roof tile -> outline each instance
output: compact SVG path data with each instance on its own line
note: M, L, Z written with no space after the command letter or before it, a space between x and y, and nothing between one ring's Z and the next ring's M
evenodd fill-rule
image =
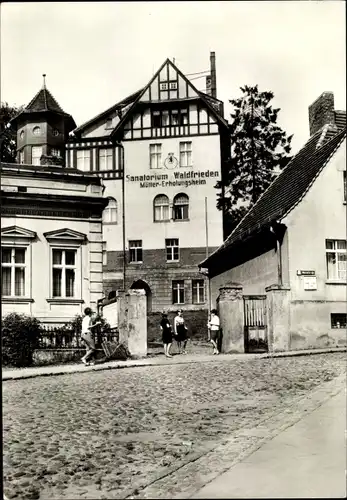
M272 183L221 246L207 259L199 265L205 267L212 266L220 256L221 252L232 247L235 242L254 232L261 227L281 218L293 208L302 198L335 150L346 135L346 128L338 133L335 132L333 138L324 143L321 147L317 148L317 144L321 138L322 131L319 131L311 137L300 151L296 154L277 178Z

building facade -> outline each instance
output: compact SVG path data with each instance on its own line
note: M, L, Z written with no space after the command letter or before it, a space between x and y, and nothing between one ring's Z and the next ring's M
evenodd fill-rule
M101 179L73 169L68 170L63 167L66 132L75 123L61 109L44 85L28 107L12 121L18 132L18 164L1 164L1 260L2 282L2 315L14 312L35 316L45 324L55 325L67 322L89 305L95 308L102 297L102 217L107 201L103 196L104 187ZM57 127L58 135L50 132L52 127ZM33 164L23 163L23 159Z
M198 91L170 60L166 60L146 86L106 111L74 130L66 147L66 168L76 168L103 179L108 203L103 219L104 265L104 292L106 297L123 288L145 288L147 295L148 311L174 310L178 308L198 310L207 308L207 292L205 278L199 273L198 264L205 256L215 250L223 241L223 213L216 208L217 196L216 184L221 178L224 162L229 155L228 140L228 124L223 115L223 103L216 98L215 57L211 52L211 74L209 95Z
M283 325L287 314L289 322L285 328L287 338L283 343L291 349L332 345L345 345L347 323L346 282L346 112L334 110L333 93L325 92L309 108L311 137L240 223L219 249L200 265L209 269L213 292L213 301L217 298L219 288L231 282L243 285L243 293L249 295L263 295L273 284L285 298L282 313Z

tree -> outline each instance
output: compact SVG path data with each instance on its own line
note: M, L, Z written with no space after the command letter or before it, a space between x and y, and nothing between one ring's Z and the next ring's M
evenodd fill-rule
M222 180L217 183L216 188L222 190L217 196L217 207L224 212L225 237L233 230L243 217L289 161L290 157L292 135L288 136L277 124L277 120L280 109L274 109L270 103L274 96L271 91L259 92L257 85L253 87L245 86L240 88L243 94L240 98L228 101L234 106L234 111L231 115L232 121L230 127L231 149L230 157L226 164Z
M24 107L19 107L19 108L10 106L7 102L3 102L5 103L1 103L0 110L0 141L1 161L10 163L14 163L16 160L16 131L12 127L8 128L7 127L11 119L15 117Z

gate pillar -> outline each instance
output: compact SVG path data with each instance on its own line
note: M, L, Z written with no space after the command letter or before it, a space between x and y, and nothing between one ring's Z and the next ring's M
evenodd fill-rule
M242 285L237 283L231 283L224 286L219 289L220 293L218 299L218 304L221 328L222 330L222 347L221 352L225 353L232 352L244 352L244 316L243 289Z
M145 290L140 289L136 290L122 291L118 291L117 296L118 318L119 340L120 342L125 344L133 358L144 357L147 355L147 303Z
M285 287L278 285L272 285L266 288L267 300L267 311L268 333L268 348L269 352L277 352L289 350L290 311L290 288Z

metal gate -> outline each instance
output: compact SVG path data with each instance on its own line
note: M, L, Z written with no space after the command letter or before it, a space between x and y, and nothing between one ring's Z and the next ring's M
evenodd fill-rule
M244 344L246 353L255 352L268 352L267 324L266 321L266 295L246 295L243 297L244 303Z

